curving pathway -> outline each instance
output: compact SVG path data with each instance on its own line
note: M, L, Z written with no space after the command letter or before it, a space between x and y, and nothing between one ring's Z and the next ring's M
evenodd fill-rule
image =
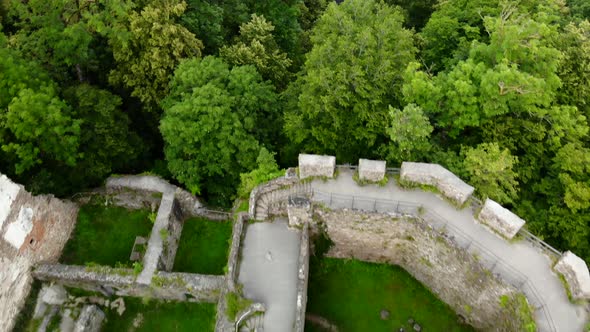
M492 271L512 285L520 283L515 275L519 273L526 276L530 282L521 286L529 301L537 307L535 314L539 331L577 332L583 331L587 316L583 306L572 304L568 299L564 287L556 274L551 269L552 263L551 259L529 243L525 241L511 243L489 231L475 220L472 210L468 208L459 211L434 193L417 190L405 190L400 188L391 180L384 188L376 185L358 186L352 178L352 170L340 170L339 178L326 181L316 180L312 182L313 191L331 194L347 195L378 199L402 201L423 206L426 210L431 211L452 223L452 227L447 227L447 233L459 239L469 238L475 244L467 243L468 250L479 253L477 248L485 248L494 255L502 259L506 268L502 268L501 264ZM314 200L326 201L326 197L320 198L321 194L314 194ZM373 205L364 208L380 210L377 206ZM341 202L342 206L350 206L350 202ZM539 298L542 303L535 303L534 298ZM337 206L337 202L332 201L332 206ZM357 202L356 206L360 206L364 202ZM551 325L555 326L554 330Z

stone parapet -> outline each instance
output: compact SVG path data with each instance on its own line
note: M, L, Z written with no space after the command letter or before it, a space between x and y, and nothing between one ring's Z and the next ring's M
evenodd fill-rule
M305 154L299 154L298 160L299 162L299 178L302 179L315 176L333 178L336 164L336 160L334 156L317 155Z
M474 187L467 184L454 174L438 164L419 163L411 162L403 162L401 166L400 176L400 180L412 183L434 186L447 198L461 206L470 198L474 191Z
M524 225L525 221L509 210L503 207L495 201L488 199L486 199L485 203L478 216L478 219L498 233L508 239L512 239Z
M242 234L244 228L244 224L248 219L248 214L244 213L240 213L235 220L233 225L232 234L232 240L229 252L228 259L228 264L227 279L226 279L228 291L235 292L236 290L236 281L238 277L239 268L238 264Z
M362 181L378 182L382 180L385 176L386 172L386 162L384 161L363 159L359 159L358 171L359 179Z
M555 266L554 269L562 275L567 283L572 298L576 300L581 299L590 299L590 274L587 265L584 260L569 251L566 251L559 260Z
M307 297L307 292L309 269L309 223L307 222L303 225L303 229L301 233L300 249L298 261L297 298L295 321L293 332L304 332Z

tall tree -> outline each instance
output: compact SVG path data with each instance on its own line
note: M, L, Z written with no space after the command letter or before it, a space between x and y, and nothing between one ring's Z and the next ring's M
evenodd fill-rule
M47 162L56 162L65 165L74 166L78 157L78 149L80 129L80 122L71 116L69 107L57 94L56 86L37 64L23 60L14 51L0 47L0 145L3 152L3 159L7 162L2 166L8 174L21 174L40 164Z
M313 48L307 57L304 68L304 75L300 77L301 82L297 84L301 89L298 101L298 108L286 115L286 132L296 144L302 144L308 152L333 153L343 162L356 160L360 155L366 155L367 150L375 149L384 140L388 114L387 105L397 107L400 103L401 74L406 66L414 57L414 49L412 41L412 33L402 27L402 13L397 9L373 0L366 1L352 0L339 4L331 3L314 28L312 38Z
M108 36L116 63L116 68L111 71L110 79L113 84L122 85L131 90L131 95L140 99L146 107L155 107L167 93L169 81L174 70L181 59L191 57L199 57L201 53L202 43L188 30L176 22L176 18L180 17L186 8L186 3L179 0L152 0L140 11L134 11L130 13L124 28L109 30Z
M259 141L265 141L267 132L258 126L266 119L272 118L276 98L272 86L264 82L252 66L237 66L230 70L228 65L217 58L209 56L201 60L195 59L187 60L179 65L172 80L170 96L164 100L164 115L161 121L160 129L166 145L165 150L168 167L175 178L195 193L206 194L212 203L227 204L233 197L239 181L239 175L254 168L259 149Z
M486 197L492 199L501 204L512 203L517 197L518 183L516 179L517 175L513 168L517 162L518 158L511 155L509 150L505 149L501 149L497 143L483 143L474 148L467 148L462 151L464 158L464 167L469 177L469 183L475 187L478 194L482 197Z
M289 79L290 74L289 69L291 62L286 53L281 52L272 34L275 27L262 16L253 14L250 22L241 25L240 30L240 35L231 46L225 46L220 49L220 56L226 60L230 65L253 65L264 78L272 81L277 87L281 88L285 86Z
M430 136L433 130L428 118L420 107L414 104L409 104L402 110L396 109L389 106L390 124L386 131L392 143L384 146L388 161L392 161L398 163L404 161L418 160L425 156L423 155L431 149Z

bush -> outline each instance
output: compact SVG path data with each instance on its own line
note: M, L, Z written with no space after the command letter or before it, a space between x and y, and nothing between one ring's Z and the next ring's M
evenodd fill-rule
M279 169L274 157L274 153L269 152L266 148L262 147L257 158L257 168L248 173L242 173L240 176L241 182L238 191L238 196L241 198L247 198L253 189L260 184L281 176L284 175L285 171Z

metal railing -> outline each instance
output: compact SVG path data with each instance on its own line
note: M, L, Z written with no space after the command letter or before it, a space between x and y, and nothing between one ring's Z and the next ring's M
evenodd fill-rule
M343 164L341 165L336 165L336 168L340 170L341 169L356 171L358 169L358 165ZM401 168L388 167L387 169L386 167L386 174L399 174L401 170Z
M541 314L541 320L536 323L547 328L542 330L557 331L552 318L541 296L528 277L513 267L501 258L483 246L457 226L436 213L419 204L401 201L328 193L314 190L312 194L313 201L325 203L329 208L347 208L371 212L393 213L418 217L424 220L439 232L450 234L450 238L459 246L475 255L480 263L491 272L527 295L528 300Z

